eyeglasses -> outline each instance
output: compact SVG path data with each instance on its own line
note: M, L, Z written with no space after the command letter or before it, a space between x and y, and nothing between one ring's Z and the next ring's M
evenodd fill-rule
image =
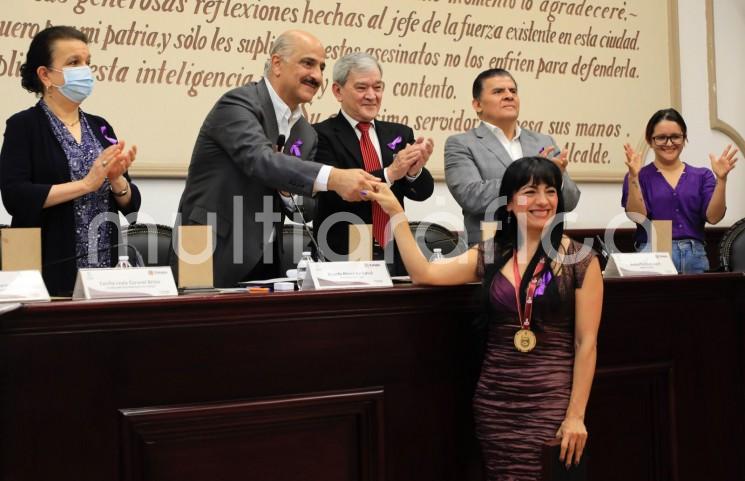
M673 145L678 146L683 144L686 138L684 135L678 134L673 135L668 135L670 136L663 135L651 137L653 141L656 146L666 146L669 140Z

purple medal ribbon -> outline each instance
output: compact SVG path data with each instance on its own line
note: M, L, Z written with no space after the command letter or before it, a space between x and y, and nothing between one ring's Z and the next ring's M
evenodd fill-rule
M389 143L387 145L391 150L395 150L396 148L402 141L403 140L401 136L398 136L395 138Z
M298 139L291 145L290 150L290 154L300 158L301 155L300 146L304 145L303 144L303 140Z
M105 126L101 126L100 130L103 137L113 145L118 143L117 139L108 136L107 133L107 127Z

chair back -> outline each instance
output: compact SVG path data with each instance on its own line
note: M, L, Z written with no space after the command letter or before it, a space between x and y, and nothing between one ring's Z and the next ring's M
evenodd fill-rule
M425 254L433 252L434 248L440 248L443 256L455 256L465 251L467 247L465 240L460 238L457 234L453 232L441 225L431 222L415 221L410 223L410 227L419 247Z
M280 276L284 276L287 270L296 268L303 251L312 251L312 242L310 237L301 224L284 224L282 230L283 230L282 241L282 251L280 254Z
M724 234L719 244L720 258L720 266L722 270L733 272L745 272L745 219L741 219L730 227Z
M122 234L122 239L123 243L133 246L140 254L145 266L151 267L156 266L169 266L169 251L171 243L172 233L172 228L161 224L139 223L134 224L130 224Z

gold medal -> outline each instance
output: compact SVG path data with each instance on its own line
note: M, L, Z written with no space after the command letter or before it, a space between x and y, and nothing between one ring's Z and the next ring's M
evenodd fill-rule
M529 329L522 328L515 333L514 340L514 344L517 350L521 352L528 352L532 351L535 347L537 342L535 334Z

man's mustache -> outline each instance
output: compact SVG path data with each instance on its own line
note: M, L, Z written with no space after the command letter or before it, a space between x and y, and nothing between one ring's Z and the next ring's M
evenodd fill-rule
M320 82L313 78L309 77L304 79L303 78L302 82L313 87L314 88L319 88L321 84L320 83Z

